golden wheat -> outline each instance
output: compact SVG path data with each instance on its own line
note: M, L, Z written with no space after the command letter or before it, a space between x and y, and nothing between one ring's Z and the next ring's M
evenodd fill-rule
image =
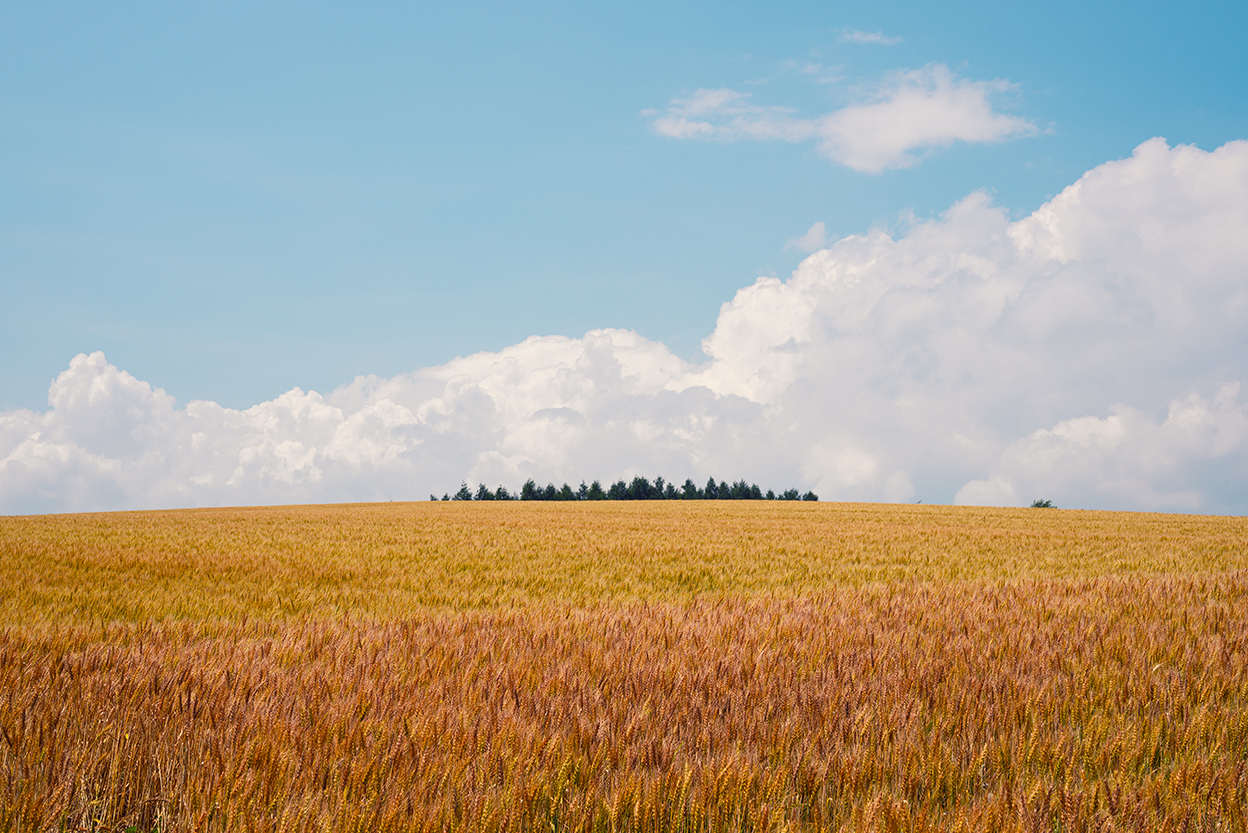
M388 623L347 620L105 626L4 634L0 640L1 830L41 830L60 825L86 829L251 830L305 829L654 831L667 830L980 830L1248 829L1248 573L1217 576L1107 578L1006 584L978 582L844 589L801 598L724 598L683 603L428 614Z
M697 502L501 503L426 503L198 510L0 518L0 589L0 623L18 624L256 617L269 619L350 614L389 618L428 608L455 610L504 607L550 601L580 605L612 600L674 600L709 594L807 593L849 584L1237 570L1248 568L1248 519L1130 513L750 501Z
M581 505L396 505L0 518L0 831L211 830L624 831L1248 830L1248 523L1246 519L902 506L650 503Z

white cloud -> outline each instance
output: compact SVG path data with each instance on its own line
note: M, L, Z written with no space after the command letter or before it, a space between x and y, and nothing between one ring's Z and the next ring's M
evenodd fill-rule
M799 237L789 239L784 246L785 249L794 249L809 253L824 247L827 242L825 222L820 221L813 224L805 234Z
M691 98L672 100L664 114L657 116L652 123L655 131L664 136L681 139L709 139L730 140L741 139L798 141L815 136L813 122L792 118L793 109L781 107L763 107L750 103L750 94L727 89L698 89Z
M1121 404L1111 406L1107 417L1086 416L1063 420L1050 429L1041 429L1007 447L988 478L971 481L956 494L958 502L1010 505L1027 498L1036 499L1055 493L1078 505L1106 504L1151 509L1201 509L1209 484L1202 482L1210 462L1238 458L1241 468L1248 445L1248 403L1238 401L1239 383L1224 386L1210 401L1196 392L1170 402L1165 419L1157 420L1143 412ZM1248 485L1242 478L1239 487Z
M1041 496L1067 506L1248 512L1248 330L1248 142L1233 142L1211 153L1154 139L1130 156L1095 168L1029 217L1014 222L979 192L895 239L881 230L842 239L806 258L789 279L761 278L724 303L697 366L629 330L595 330L580 338L542 337L388 379L364 377L325 395L297 389L243 411L201 401L184 404L109 364L101 353L77 356L51 385L47 410L0 412L0 512L316 501L422 498L470 484L646 476L746 478L767 486L813 488L825 498L1025 504Z
M811 75L818 84L832 84L844 80L844 75L840 74L843 67L837 66L833 67L829 67L816 63L808 63L801 66L800 71L803 75Z
M842 30L839 39L842 42L861 44L894 45L903 41L903 37L887 36L880 31L874 32L867 32L856 30Z
M821 154L833 161L867 173L914 166L921 159L913 152L963 142L995 142L1037 134L1036 125L1023 118L995 112L991 98L1014 88L1003 80L973 81L957 77L945 65L936 64L917 70L895 73L880 84L868 100L812 119L797 118L791 108L753 105L750 94L727 89L699 90L690 98L673 100L665 112L652 118L654 131L669 138L728 141L742 139L796 142L814 139Z
M874 173L885 169L910 167L920 161L911 150L951 145L954 141L993 142L1030 135L1037 132L1035 125L1025 119L993 112L991 95L1009 90L1010 85L1003 81L971 81L958 78L944 66L936 65L920 70L897 74L883 86L876 101L844 108L819 119L820 151L829 158L855 169Z

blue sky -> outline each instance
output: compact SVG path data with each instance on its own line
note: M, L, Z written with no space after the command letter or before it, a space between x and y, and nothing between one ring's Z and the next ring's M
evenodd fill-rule
M0 408L43 408L49 382L76 353L103 350L112 362L178 397L246 407L297 386L326 391L363 374L391 375L542 334L578 336L595 327L630 328L692 359L724 300L759 275L787 276L804 254L784 244L821 220L830 239L896 223L904 211L928 218L975 189L987 189L1016 216L1028 213L1097 163L1124 156L1152 135L1209 149L1248 133L1248 66L1243 45L1248 13L1244 4L910 3L627 4L623 6L458 4L441 10L296 4L218 4L213 7L8 3L0 14L0 346ZM642 113L703 88L748 91L754 102L812 116L843 106L891 72L935 64L973 81L1003 79L1017 86L997 99L997 110L1028 119L1041 130L1029 138L937 148L912 168L864 174L823 159L810 143L677 141L658 134ZM847 41L852 30L902 39L891 45Z
M630 477L749 479L767 488L799 487L832 499L1019 505L1044 497L1066 507L1248 513L1248 6L1237 4L1060 3L722 4L343 6L303 4L5 4L0 23L0 513L427 497L459 486Z

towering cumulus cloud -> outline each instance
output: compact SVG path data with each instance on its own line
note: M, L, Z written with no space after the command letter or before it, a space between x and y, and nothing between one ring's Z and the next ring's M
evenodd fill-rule
M1021 504L1042 496L1065 506L1248 512L1248 407L1240 387L1248 369L1248 145L1235 141L1211 153L1154 139L1127 158L1092 170L1030 216L1015 222L978 192L896 240L882 231L845 238L807 258L787 282L763 277L723 305L702 364L687 363L659 344L623 330L595 330L581 338L535 337L496 353L478 354L390 379L363 377L326 395L297 389L241 412L198 400L181 407L167 394L110 365L101 353L77 356L51 386L48 411L0 414L0 510L8 512L283 502L420 498L468 482L502 483L630 476L725 477L812 488L827 499Z

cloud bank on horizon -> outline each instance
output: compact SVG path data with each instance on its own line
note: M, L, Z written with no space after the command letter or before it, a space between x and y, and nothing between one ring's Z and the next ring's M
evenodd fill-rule
M832 161L866 173L912 167L921 160L913 151L951 145L955 142L996 142L1037 134L1038 127L1027 119L995 112L992 97L1011 90L1015 86L1004 80L974 81L957 76L943 64L933 64L918 70L895 72L879 85L869 100L810 119L795 117L791 108L752 104L750 94L726 88L697 90L690 98L673 100L662 114L648 111L657 134L676 139L726 141L745 140L800 142L814 139L820 154ZM853 33L868 39L875 36Z
M1126 158L1096 167L1030 216L1014 222L983 193L972 193L936 219L917 223L896 239L881 230L844 238L806 258L787 281L762 277L723 304L700 365L684 361L661 344L625 330L595 330L578 339L550 335L391 378L362 377L326 395L297 389L243 411L200 400L180 406L169 395L111 365L102 353L77 355L50 386L48 410L0 412L0 510L7 513L185 506L426 498L467 482L492 484L644 476L746 478L764 485L811 487L825 499L1022 505L1042 496L1066 507L1248 512L1248 405L1242 389L1248 358L1248 141L1231 142L1211 152L1152 139Z

